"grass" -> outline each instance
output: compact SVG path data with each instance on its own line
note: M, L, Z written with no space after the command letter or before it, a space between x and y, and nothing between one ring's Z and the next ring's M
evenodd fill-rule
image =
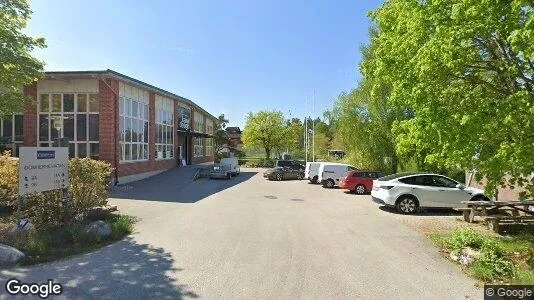
M466 269L469 274L478 279L486 283L534 284L534 233L531 231L520 232L511 236L503 237L488 234L468 228L459 228L447 233L434 233L428 237L440 248L446 253L454 252L458 253L467 247L480 251L481 256L477 259Z
M23 265L28 265L45 262L53 261L70 257L77 254L87 253L119 240L133 232L134 226L134 219L128 216L113 214L108 214L104 220L111 228L112 234L108 236L97 236L87 234L84 226L80 224L75 224L68 227L51 229L44 231L32 231L27 234L22 234L18 236L18 241L11 241L11 244L27 255L19 262Z

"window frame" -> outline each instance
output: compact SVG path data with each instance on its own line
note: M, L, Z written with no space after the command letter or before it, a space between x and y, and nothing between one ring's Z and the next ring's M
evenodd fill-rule
M100 138L99 134L100 126L100 118L99 105L97 110L91 110L90 103L91 95L96 95L99 104L101 100L99 92L86 92L66 91L64 92L42 92L38 93L37 104L37 142L40 147L49 147L53 146L54 140L52 130L56 130L51 126L53 121L50 119L54 116L59 116L65 120L65 115L72 116L73 124L73 139L69 141L69 157L99 159L100 155ZM97 140L90 140L90 116L98 116ZM78 118L79 114L85 116L85 140L78 140ZM73 95L73 111L69 111L65 112L65 95ZM41 140L41 117L46 117L47 131L47 135L46 139ZM53 95L60 95L60 111L54 111L53 106ZM85 111L78 111L79 107L78 95L85 95ZM42 103L42 95L47 95L48 110L43 110ZM91 152L92 144L98 144L98 152L95 156ZM79 152L80 145L85 145L85 156L80 156ZM62 133L65 138L65 125L63 122ZM71 154L71 144L74 148L73 154Z
M149 104L144 102L121 95L118 99L119 111L119 163L130 163L145 162L150 160L150 108ZM125 141L127 136L126 131L126 119L130 120L130 128L134 128L133 124L141 122L142 125L141 132L142 130L141 141L139 141L139 132L135 131L136 141L133 138L133 129L129 136L129 141ZM136 148L137 159L132 159L133 149L134 144ZM133 113L134 101L137 106L137 114L135 117ZM129 159L126 159L126 149L128 145L129 151ZM142 148L143 159L139 159L139 152ZM121 129L121 120L124 127ZM145 140L145 127L146 129L146 143ZM148 109L148 112L145 108L145 105Z

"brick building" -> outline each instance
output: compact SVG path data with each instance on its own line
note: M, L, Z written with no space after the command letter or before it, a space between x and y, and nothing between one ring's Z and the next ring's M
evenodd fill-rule
M188 164L197 164L213 161L213 143L212 134L219 120L190 100L112 70L84 71L46 72L45 77L34 84L24 88L24 94L36 99L36 105L27 106L23 114L1 119L0 134L17 155L19 145L49 147L62 138L68 144L70 157L88 157L108 161L115 169L114 179L124 182L146 177L179 165L183 159Z

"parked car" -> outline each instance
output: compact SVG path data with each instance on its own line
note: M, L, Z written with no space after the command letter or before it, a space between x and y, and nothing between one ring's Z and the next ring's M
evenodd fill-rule
M304 171L301 169L296 169L288 167L275 167L264 172L264 177L270 180L276 180L278 181L290 179L296 179L300 180L304 178Z
M477 201L481 200L485 201L489 201L489 197L485 196L483 190L465 186L452 179L442 175L429 173L399 173L379 178L374 180L371 195L374 202L394 207L400 212L406 214L410 214L415 212L421 208L445 208L464 207L467 205L460 203L463 201Z
M275 167L284 167L289 168L293 170L297 170L303 172L305 171L305 166L300 162L296 160L277 160Z
M232 171L230 165L224 164L217 164L213 166L211 171L210 172L210 177L211 179L218 178L222 178L231 179L232 175Z
M240 168L237 157L229 157L227 158L223 158L221 159L219 164L222 165L227 165L230 167L230 171L232 176L236 176L240 174Z
M353 170L357 170L357 168L351 165L338 163L323 163L319 166L318 175L318 181L324 186L322 187L331 188L338 186L340 178L346 175L346 173Z
M318 183L318 173L321 162L307 162L306 165L305 169L305 173L304 177L314 184Z
M374 179L385 176L383 173L374 171L358 170L349 171L346 176L342 177L339 182L339 187L343 189L349 190L351 192L359 194L363 194L372 190L373 182Z

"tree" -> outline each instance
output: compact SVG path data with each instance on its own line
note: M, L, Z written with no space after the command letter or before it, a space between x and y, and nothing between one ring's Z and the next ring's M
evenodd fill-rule
M424 161L444 167L477 168L478 179L483 176L487 179L487 191L492 191L498 186L524 186L528 192L522 196L534 195L534 179L531 175L534 169L534 78L534 3L528 0L494 1L465 0L423 1L390 0L371 14L379 33L373 40L375 47L375 60L372 75L391 86L391 102L398 106L410 108L414 117L395 122L393 129L397 136L397 149L401 155L421 148ZM507 174L510 180L502 179Z
M221 150L225 148L226 147L230 147L228 148L234 147L234 146L225 129L227 124L229 121L225 116L224 114L221 114L218 118L217 128L215 132L213 137L214 141L214 148L215 154L219 154Z
M245 147L249 148L260 147L264 149L265 151L266 158L270 158L271 150L284 149L287 147L288 139L290 136L288 127L282 113L277 111L260 111L255 114L251 113L248 114L246 123L243 132L242 139Z
M22 31L27 25L31 12L27 1L23 0L5 0L0 2L0 116L21 112L23 109L23 104L33 100L24 96L22 89L25 85L31 84L41 77L43 72L43 63L30 55L31 51L36 47L41 48L45 47L45 42L43 38L32 38L22 33Z

